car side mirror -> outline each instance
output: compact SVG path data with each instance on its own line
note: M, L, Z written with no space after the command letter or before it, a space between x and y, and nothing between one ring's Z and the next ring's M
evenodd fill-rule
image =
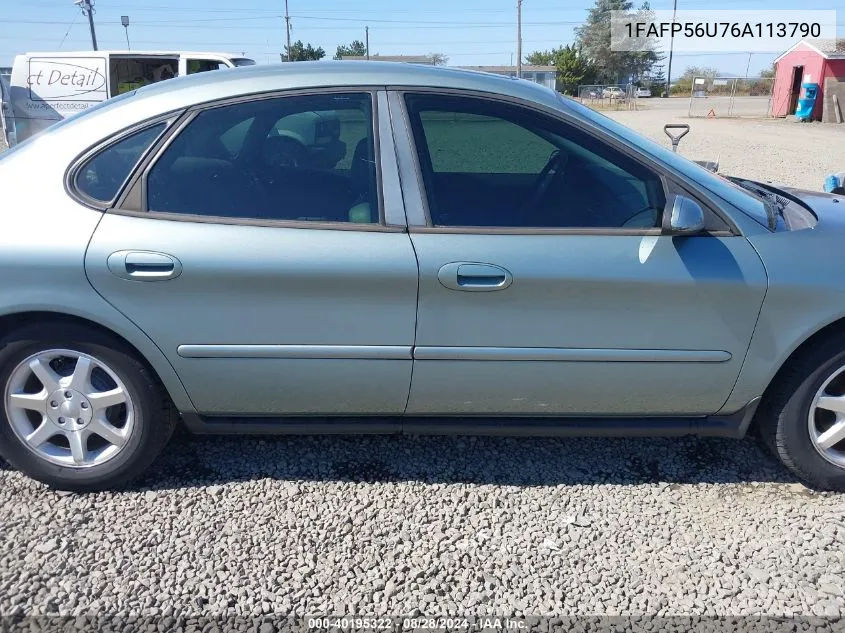
M700 205L692 199L685 196L676 194L669 198L663 216L663 230L665 234L674 235L690 235L701 233L705 228L704 212Z

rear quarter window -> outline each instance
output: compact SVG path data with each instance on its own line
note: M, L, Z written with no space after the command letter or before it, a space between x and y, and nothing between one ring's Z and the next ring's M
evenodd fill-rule
M138 162L143 155L162 133L166 127L166 123L160 123L127 136L103 149L87 160L77 172L75 180L76 189L86 197L95 201L107 203L114 199Z

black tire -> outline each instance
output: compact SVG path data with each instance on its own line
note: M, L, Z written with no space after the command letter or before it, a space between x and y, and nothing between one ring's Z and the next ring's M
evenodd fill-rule
M166 445L175 427L177 416L169 398L152 370L129 348L118 339L95 329L76 324L59 322L26 326L8 334L0 343L0 455L11 465L29 476L54 488L75 491L89 491L120 488L128 484L148 468ZM81 468L59 465L38 456L15 434L7 416L5 399L6 385L15 367L26 358L41 351L60 348L84 353L101 360L120 378L130 395L135 411L134 427L127 443L115 456L104 463Z
M815 395L829 377L845 365L845 333L837 333L814 342L807 348L798 352L779 373L766 392L756 416L758 429L762 440L775 455L804 483L811 488L824 491L845 491L845 470L825 459L813 445L808 426L808 418Z

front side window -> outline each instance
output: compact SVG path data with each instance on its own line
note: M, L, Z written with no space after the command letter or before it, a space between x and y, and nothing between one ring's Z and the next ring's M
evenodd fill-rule
M659 227L666 198L660 177L634 159L579 129L520 107L473 97L422 94L406 96L427 195L431 223L436 226L545 228L610 228L643 229Z
M187 74L192 74L225 68L229 67L224 63L216 60L198 59L188 59L186 65Z
M76 176L76 188L91 199L103 202L108 202L114 199L136 164L144 153L164 131L166 124L160 123L128 136L102 150L82 165Z
M599 112L571 98L560 95L558 97L563 109L574 112L585 119L611 133L621 141L649 155L733 205L743 210L763 226L767 228L769 221L764 202L758 197L722 176L714 173L680 154L670 150Z
M168 147L150 171L147 183L148 211L228 218L328 222L379 223L379 211L371 95L364 93L280 97L222 106L200 112Z

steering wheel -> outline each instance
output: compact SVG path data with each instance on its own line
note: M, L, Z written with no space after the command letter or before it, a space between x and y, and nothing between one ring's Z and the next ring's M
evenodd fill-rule
M523 214L527 214L533 211L544 197L550 185L560 173L562 173L568 161L568 155L563 153L559 149L553 151L544 167L538 175L532 188L533 192L530 197L521 210Z

